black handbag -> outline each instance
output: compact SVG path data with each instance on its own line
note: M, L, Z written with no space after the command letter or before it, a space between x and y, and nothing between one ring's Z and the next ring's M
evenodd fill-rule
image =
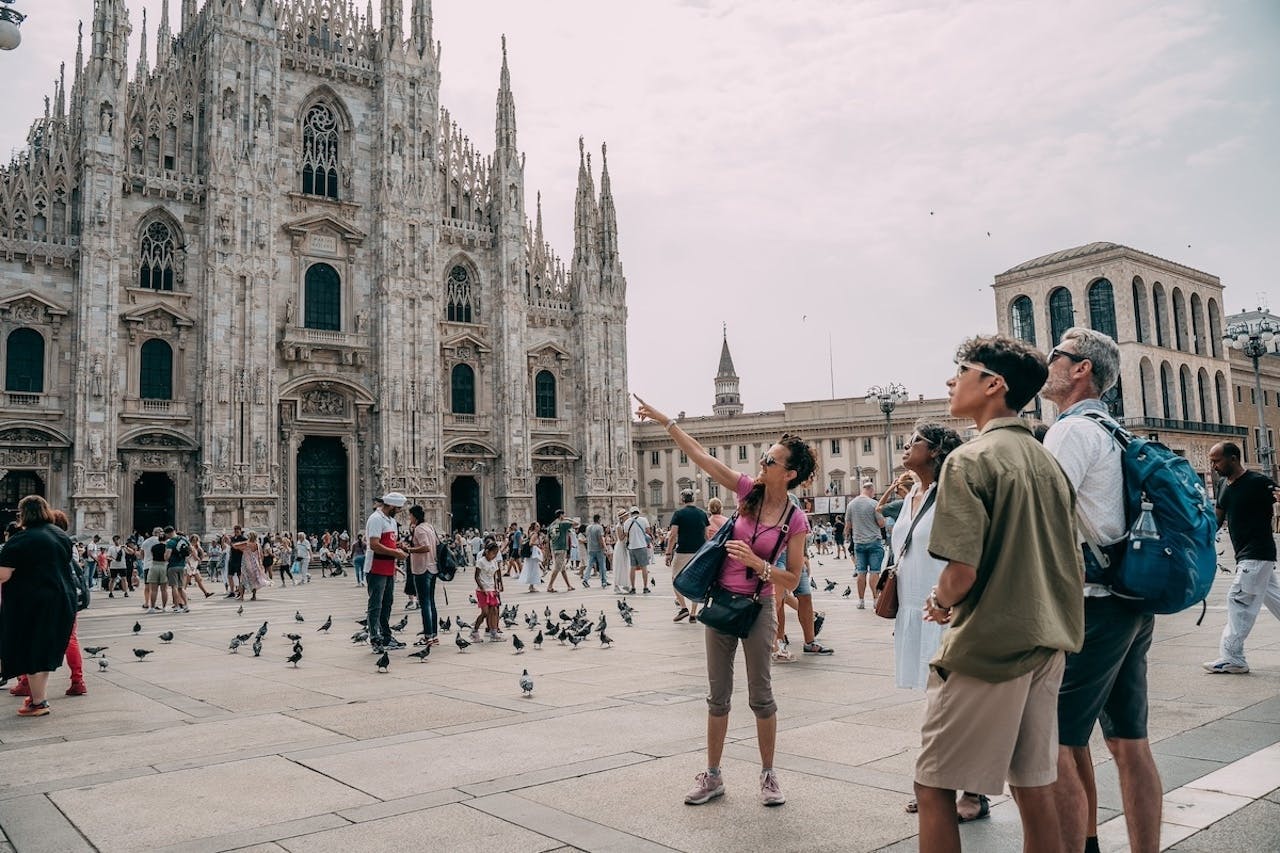
M758 578L755 592L751 595L732 592L718 585L713 585L709 590L704 606L698 613L698 621L721 633L744 639L748 636L763 606L759 599L764 583L763 579ZM789 503L788 511L779 530L778 538L768 563L774 565L789 530L789 523L795 510L795 505Z
M677 592L684 596L697 601L707 598L715 581L718 577L726 555L725 546L732 537L737 517L736 513L724 523L710 539L705 542L673 580L673 586Z

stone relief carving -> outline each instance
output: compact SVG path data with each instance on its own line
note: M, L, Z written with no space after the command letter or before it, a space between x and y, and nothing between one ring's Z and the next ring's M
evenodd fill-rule
M303 414L339 416L345 416L347 412L347 402L345 397L337 392L326 390L312 390L303 395L301 410Z
M176 437L168 435L156 433L149 433L140 436L133 440L133 443L139 446L150 447L184 447L183 443Z
M95 468L100 468L104 460L103 441L104 440L103 433L99 430L92 430L89 435L90 460Z
M46 308L33 300L24 299L10 308L9 313L15 322L26 325L41 324L46 321Z
M48 434L33 429L19 428L0 431L0 442L35 442L46 443L53 440Z
M94 397L102 398L104 391L104 366L102 354L95 354L93 358L91 370L92 377L91 382L92 392Z

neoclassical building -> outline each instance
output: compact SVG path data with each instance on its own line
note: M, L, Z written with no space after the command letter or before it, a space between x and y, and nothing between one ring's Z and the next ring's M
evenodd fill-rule
M1017 265L994 278L994 289L999 331L1027 341L1048 352L1068 328L1079 324L1104 332L1117 340L1121 353L1121 378L1106 398L1112 413L1121 423L1187 456L1200 474L1209 476L1208 449L1221 440L1247 441L1249 431L1239 424L1232 392L1232 365L1223 344L1223 286L1217 276L1116 243L1097 242L1044 255ZM1051 403L1035 401L1047 420L1058 414Z
M91 24L22 151L0 174L0 359L6 385L0 408L0 512L11 513L18 496L38 492L70 510L77 533L116 533L170 523L198 532L224 530L237 521L258 530L356 528L376 495L394 488L423 503L435 519L459 527L547 517L559 506L582 516L634 501L630 419L626 397L626 288L607 164L601 151L599 192L581 139L572 258L563 261L543 238L540 197L530 217L504 41L498 85L494 147L484 151L461 132L439 101L441 71L430 0L383 0L380 21L356 14L350 4L311 0L183 0L176 32L165 4L150 52L144 16L141 52L130 75L126 47L132 26L122 0L96 0Z

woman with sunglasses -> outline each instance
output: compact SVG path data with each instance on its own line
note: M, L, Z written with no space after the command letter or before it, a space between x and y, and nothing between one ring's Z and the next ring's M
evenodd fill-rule
M902 454L902 464L908 470L894 485L914 483L904 498L891 539L891 551L895 559L899 605L894 631L895 681L898 688L924 690L928 681L929 663L936 653L945 626L920 618L924 603L937 583L946 562L932 558L927 549L932 526L934 492L939 472L948 454L962 443L960 436L950 428L939 424L922 422L917 425ZM964 792L957 805L959 821L964 822L989 816L990 803L985 796ZM905 806L908 813L917 813L917 803L913 797Z
M726 544L726 555L717 584L730 592L751 595L758 591L763 606L742 645L748 681L748 702L756 718L757 737L762 767L760 778L761 803L770 807L786 803L773 768L777 729L777 708L771 690L770 653L776 630L775 586L787 591L796 588L804 563L804 542L810 526L802 509L792 509L787 493L811 477L817 465L811 447L798 437L785 435L765 452L755 479L731 469L710 454L671 419L638 397L637 417L664 424L676 445L702 470L723 487L734 490L739 504L732 539ZM707 769L697 775L695 787L685 796L685 804L700 805L724 794L720 765L728 724L738 638L706 627L704 634L708 676ZM776 565L769 562L775 552L779 558Z

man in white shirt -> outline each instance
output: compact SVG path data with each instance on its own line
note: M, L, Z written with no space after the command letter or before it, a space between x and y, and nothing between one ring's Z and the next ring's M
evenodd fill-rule
M141 543L139 556L140 570L144 584L144 601L143 608L148 612L162 612L167 603L167 591L164 559L155 560L153 552L156 546L161 543L161 536L164 532L159 528L155 528L150 536Z
M392 492L383 496L367 521L365 530L370 559L366 572L368 594L367 625L371 646L379 653L385 649L404 648L403 644L392 636L389 625L395 586L396 561L407 559L407 553L399 548L396 515L408 502L403 494Z
M1049 355L1049 377L1040 393L1058 406L1061 414L1044 438L1045 447L1057 459L1077 493L1077 520L1086 566L1084 644L1079 652L1068 655L1059 696L1059 768L1053 791L1059 810L1064 850L1097 852L1097 794L1089 742L1095 723L1101 722L1106 743L1116 762L1131 850L1137 853L1159 850L1162 786L1148 741L1147 655L1152 639L1154 615L1138 613L1112 595L1106 585L1106 571L1096 554L1109 561L1109 551L1123 551L1126 529L1124 490L1120 448L1105 428L1084 415L1092 412L1111 418L1099 396L1114 385L1119 374L1119 348L1109 336L1080 327L1069 329Z
M648 532L650 523L640 513L638 506L631 506L628 520L623 524L626 535L630 566L630 593L636 593L635 578L637 570L642 573L644 595L651 593L648 567L651 560L650 540Z

